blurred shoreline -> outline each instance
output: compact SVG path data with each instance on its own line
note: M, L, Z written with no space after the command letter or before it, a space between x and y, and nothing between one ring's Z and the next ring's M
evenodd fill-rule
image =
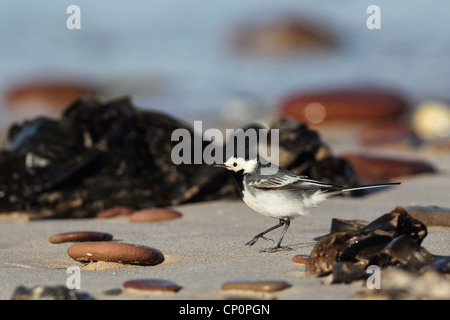
M296 91L304 92L362 85L387 87L403 93L413 105L427 99L450 101L448 86L450 67L448 63L450 22L445 15L450 4L441 0L431 6L401 1L395 4L381 3L381 30L368 30L366 25L368 1L351 0L344 6L323 1L257 1L214 3L204 0L197 0L190 4L177 0L171 5L158 1L137 1L133 7L123 4L111 6L104 1L78 1L82 19L81 30L68 30L65 23L68 16L65 10L69 4L46 1L31 3L20 1L4 1L0 5L0 35L4 48L0 55L0 94L3 98L0 104L1 125L5 126L9 121L3 118L24 118L34 114L13 110L8 116L5 98L9 90L24 83L71 80L82 85L91 85L102 90L107 99L130 94L135 104L141 108L158 110L188 121L213 119L228 113L229 104L242 97L253 99L257 104L245 120L247 122L258 113L272 114L286 95ZM292 39L292 28L286 28L285 33L277 34L276 21L289 19L312 26L313 31L318 29L329 33L336 45L318 49L294 51L291 55L276 49L267 56L263 51L269 48L263 41L269 41L272 46L315 45L316 38L309 33L309 42ZM235 49L234 38L247 36L245 43L253 43L253 51L243 53ZM408 7L408 15L404 14L404 6Z

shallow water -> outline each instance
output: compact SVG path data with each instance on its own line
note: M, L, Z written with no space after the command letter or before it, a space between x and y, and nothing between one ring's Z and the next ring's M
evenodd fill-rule
M450 3L444 0L437 0L430 3L405 1L373 1L351 0L345 2L284 0L276 1L249 0L245 1L176 0L166 1L159 0L124 2L93 1L81 0L75 2L81 8L81 30L68 30L66 26L68 15L65 9L74 2L45 0L37 1L14 0L0 2L0 95L4 94L12 84L32 79L59 78L67 77L92 82L106 88L110 98L131 93L134 101L139 107L166 111L188 121L218 115L238 97L249 97L257 102L249 117L264 110L272 110L287 93L294 91L366 84L397 89L414 103L426 99L450 99L450 20L448 14ZM336 36L338 47L325 51L307 53L285 57L253 57L237 54L231 50L230 35L242 23L276 17L287 13L307 17L328 29ZM375 3L381 8L381 30L370 30L366 27L367 7ZM0 124L5 125L10 120L2 110ZM235 111L237 119L246 116Z

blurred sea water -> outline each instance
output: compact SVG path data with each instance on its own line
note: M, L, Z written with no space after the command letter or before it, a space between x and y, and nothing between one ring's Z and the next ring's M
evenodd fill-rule
M67 78L94 83L109 89L110 97L132 93L134 103L142 108L161 110L187 121L218 115L230 101L239 96L253 97L268 109L274 108L285 95L293 91L352 86L364 84L381 86L398 90L414 103L426 99L450 100L450 20L448 16L450 2L444 0L424 1L374 1L358 0L338 1L316 0L252 0L242 1L178 0L90 1L43 0L37 1L8 0L0 2L0 97L15 83L38 79ZM339 45L327 51L313 52L285 57L251 57L234 53L231 49L230 36L238 26L250 21L258 21L288 14L304 17L331 31ZM367 6L377 4L381 10L381 30L369 30L366 26ZM74 4L81 8L81 30L70 30L66 27L67 7ZM8 121L2 99L0 111L1 125Z

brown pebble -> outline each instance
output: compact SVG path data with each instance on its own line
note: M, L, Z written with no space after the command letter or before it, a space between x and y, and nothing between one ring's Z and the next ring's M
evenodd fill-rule
M297 255L296 254L293 258L292 256L292 261L296 263L304 264L306 265L308 261L309 257L309 255L306 255L301 254Z
M334 121L345 121L356 122L364 120L389 119L398 117L406 112L408 108L407 104L401 97L394 93L382 90L350 89L337 89L328 91L296 94L292 94L282 101L280 109L281 115L312 124L319 124Z
M154 291L174 292L178 292L182 287L171 281L162 279L137 279L133 280L129 280L123 283L123 288L130 288L139 290Z
M88 93L90 89L80 84L72 82L34 82L19 84L8 90L6 97L6 102L9 107L13 109L22 108L47 108L61 110L65 108L76 99L80 98Z
M361 182L366 183L380 183L388 181L395 178L404 177L416 174L425 173L429 173L436 172L432 165L424 161L420 160L403 159L397 158L357 154L346 154L341 157L346 159L352 166Z
M335 39L328 31L302 17L284 17L281 19L276 19L272 21L264 20L253 22L246 21L246 25L238 28L233 38L233 46L238 52L264 54L272 55L275 54L284 54L302 52L300 51L322 48L322 49L331 48L335 43Z
M247 291L266 292L270 292L279 291L287 288L291 286L290 284L284 281L280 280L234 280L226 282L222 285L222 290L234 290Z
M170 220L179 218L183 215L177 211L169 209L163 208L152 208L148 209L144 209L134 212L130 217L129 222L156 222Z
M164 256L160 250L151 247L140 245L117 242L83 242L74 244L66 250L71 258L80 262L100 261L115 262L126 264L143 265L155 265L163 262Z
M116 206L118 207L113 207L102 211L97 214L96 217L99 218L108 218L118 216L128 216L132 214L134 212L130 209L125 207Z
M74 242L98 241L108 241L112 240L113 236L108 233L92 231L73 231L75 232L70 232L55 234L48 238L49 242L57 244L57 243Z

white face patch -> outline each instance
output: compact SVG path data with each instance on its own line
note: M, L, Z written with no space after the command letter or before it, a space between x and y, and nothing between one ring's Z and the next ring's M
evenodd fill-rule
M246 173L249 173L253 171L257 165L257 160L255 159L250 160L246 160L243 158L239 157L239 158L234 157L230 157L224 164L227 168L229 170L237 172L243 170L245 174Z

